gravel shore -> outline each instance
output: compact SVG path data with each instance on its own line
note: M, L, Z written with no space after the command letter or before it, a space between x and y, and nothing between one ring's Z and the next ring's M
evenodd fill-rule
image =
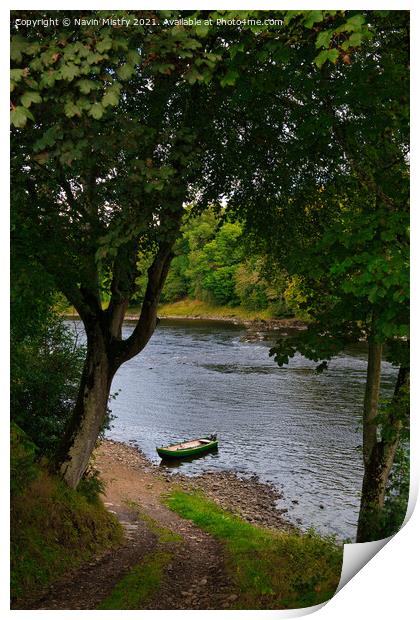
M256 475L248 477L240 476L234 472L205 472L196 476L187 476L178 472L173 473L164 471L157 465L151 462L138 447L111 440L104 440L101 444L102 454L107 458L123 464L135 470L141 470L164 484L168 491L175 486L179 487L188 492L201 492L207 497L225 509L236 514L249 522L262 526L271 527L286 531L296 530L296 526L289 522L285 516L287 508L278 508L278 502L284 495L273 486L260 481Z

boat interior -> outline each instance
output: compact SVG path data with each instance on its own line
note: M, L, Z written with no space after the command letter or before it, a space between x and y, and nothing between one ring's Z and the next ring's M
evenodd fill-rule
M213 442L209 439L205 438L200 438L202 439L196 439L181 443L170 446L165 447L166 450L174 451L179 450L193 448L198 447L201 445L212 443Z

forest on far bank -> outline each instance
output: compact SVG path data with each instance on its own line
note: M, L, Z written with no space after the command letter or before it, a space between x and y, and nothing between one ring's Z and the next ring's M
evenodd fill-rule
M191 210L187 210L181 236L174 246L174 255L161 296L161 303L166 305L184 301L187 308L190 301L201 301L208 307L221 307L234 308L269 317L293 317L304 319L308 317L305 307L305 297L298 277L289 275L275 264L268 254L263 253L254 247L239 221L226 218L224 214L209 207L197 216L191 215ZM139 254L139 271L142 275L136 279L137 293L133 300L134 307L141 304L146 288L147 280L145 267L148 261L148 254ZM105 304L110 300L106 277L103 283L103 300ZM178 309L183 305L178 303Z

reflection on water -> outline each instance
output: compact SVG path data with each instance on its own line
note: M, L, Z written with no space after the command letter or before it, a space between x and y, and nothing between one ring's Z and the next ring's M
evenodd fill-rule
M107 437L126 442L134 440L150 459L160 463L155 447L217 432L219 440L219 451L201 458L172 464L177 469L192 475L202 471L232 469L247 475L255 473L283 490L290 519L300 519L305 527L313 526L321 532L334 532L341 538L354 537L363 471L360 447L362 441L360 425L367 360L365 347L360 345L333 360L328 370L320 375L313 372L316 364L296 355L287 367L279 368L267 354L273 338L279 337L279 333L268 334L268 339L260 342L244 342L245 329L224 323L193 321L162 321L144 352L121 367L113 381L112 391L122 390L116 400L111 402L112 413L117 416ZM390 395L397 370L385 362L383 369L384 395ZM125 338L131 333L133 327L128 323L124 328Z

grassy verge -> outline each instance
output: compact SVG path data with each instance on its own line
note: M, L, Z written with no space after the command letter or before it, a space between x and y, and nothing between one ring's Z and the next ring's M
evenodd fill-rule
M262 319L266 320L275 317L274 312L269 308L262 310L248 310L239 306L233 307L212 305L199 300L194 300L186 299L181 301L159 305L158 315L162 317L172 316L183 317L232 319L233 318L240 320L255 320Z
M13 429L11 451L12 488L11 507L11 594L13 608L19 608L23 601L38 596L44 588L60 578L64 574L105 549L119 545L123 538L123 531L117 520L104 507L100 501L89 492L84 494L83 484L80 491L72 490L59 479L49 474L46 468L34 459L35 450L24 434Z
M176 302L161 304L158 309L158 315L162 318L182 318L211 319L247 321L257 321L261 320L268 321L272 319L278 319L282 318L277 315L274 307L269 307L264 310L249 310L239 306L234 307L213 305L199 300L185 299ZM71 318L78 318L77 313L73 307L69 306L62 311L65 316ZM127 310L127 316L139 317L140 307L132 306ZM294 319L289 317L285 319L293 323ZM107 304L102 304L105 309Z
M300 608L318 604L327 600L333 596L339 581L342 567L342 548L337 545L333 539L323 538L312 532L305 534L282 533L252 525L222 509L198 494L190 494L180 491L175 491L165 498L165 504L181 516L192 521L224 544L227 568L238 589L239 598L237 607L244 609L283 609Z

